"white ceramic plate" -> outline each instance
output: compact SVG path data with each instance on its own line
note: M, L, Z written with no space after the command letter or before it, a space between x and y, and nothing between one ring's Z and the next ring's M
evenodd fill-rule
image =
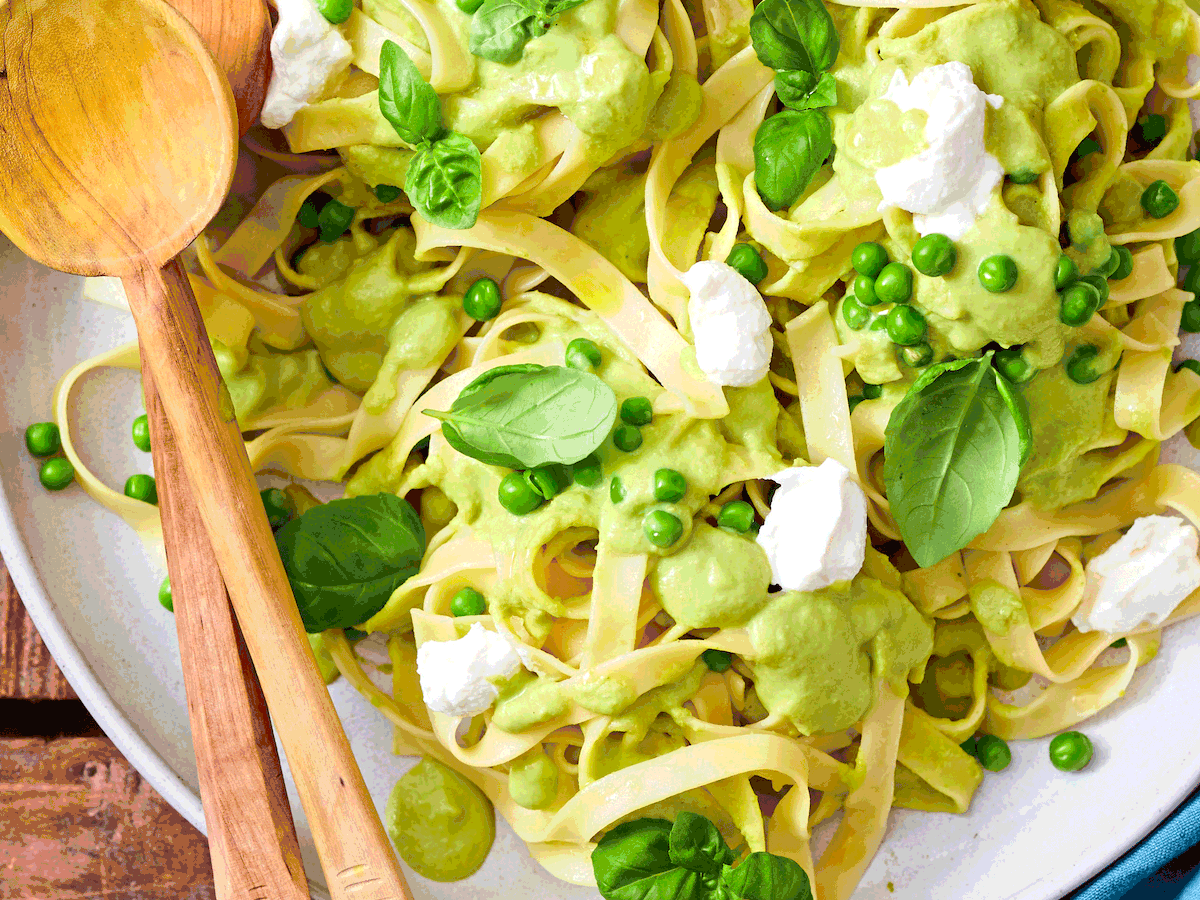
M27 423L49 419L51 391L60 375L74 363L133 338L133 325L127 314L80 299L80 280L43 270L0 239L0 497L0 550L35 623L65 673L100 725L149 782L190 821L203 828L173 621L154 598L164 568L117 517L92 502L77 487L56 495L42 489L21 437ZM1200 669L1200 619L1171 629L1157 659L1140 671L1124 700L1084 726L1097 747L1096 758L1086 772L1066 776L1049 765L1045 740L1013 744L1014 763L1003 774L987 776L967 816L898 811L892 815L890 834L855 895L863 900L1056 900L1138 841L1184 799L1200 777L1200 744L1161 737L1200 734L1200 708L1193 691ZM80 434L86 458L110 484L119 485L134 471L150 472L149 456L134 449L127 425L142 409L137 377L119 373L82 384L79 405L89 412ZM480 872L466 881L441 886L411 875L417 897L451 900L542 897L578 900L597 897L594 891L565 885L545 875L502 821L492 854ZM381 811L392 784L412 762L390 755L390 727L354 690L339 681L331 690L377 806ZM316 883L321 877L309 835L292 794L307 870ZM1193 464L1197 454L1178 450Z

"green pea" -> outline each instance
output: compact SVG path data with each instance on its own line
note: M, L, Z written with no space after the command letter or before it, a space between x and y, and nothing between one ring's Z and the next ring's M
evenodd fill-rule
M997 371L1012 383L1019 384L1028 381L1035 372L1024 356L1020 347L998 350L993 357L993 364Z
M647 539L654 545L661 548L669 547L679 540L683 532L683 525L680 519L673 514L664 510L653 510L646 515L643 521L643 531Z
M754 285L758 285L768 274L768 267L757 250L751 244L739 243L734 246L726 259L726 263Z
M53 491L60 491L69 486L74 479L75 472L72 463L65 458L55 457L45 461L39 469L39 480L46 489Z
M972 735L960 744L960 748L969 755L977 758L977 737Z
M450 610L452 615L456 617L473 616L479 616L485 614L487 607L486 600L483 594L471 587L464 587L454 594L450 602Z
M471 16L482 4L484 0L455 0L456 6L464 13Z
M402 194L402 189L398 186L387 184L380 184L373 187L373 192L377 200L383 203L391 203L397 200Z
M150 452L151 448L151 442L149 424L147 415L144 414L134 419L131 426L131 434L133 443L144 452Z
M627 490L619 476L613 476L610 482L610 486L609 493L611 502L615 504L624 500L627 494Z
M977 271L979 281L986 290L993 293L999 293L1008 291L1015 285L1018 275L1017 265L1011 257L1003 254L999 254L985 258L980 264Z
M1069 257L1065 255L1061 255L1056 263L1054 271L1054 282L1056 290L1061 291L1079 278L1079 271L1075 262Z
M36 457L50 457L61 449L61 437L59 428L54 422L40 422L29 425L25 431L24 438L26 447L29 453Z
M857 245L852 252L851 259L852 266L857 273L873 278L877 277L888 263L889 259L887 251L881 244L874 242L864 242Z
M852 283L853 295L857 301L865 306L875 306L882 302L876 295L875 284L875 280L866 275L857 275Z
M620 409L620 419L627 424L637 426L647 426L653 421L653 409L651 401L647 398L642 396L628 398L622 402Z
M1093 757L1093 745L1089 738L1077 731L1068 731L1058 735L1051 740L1049 747L1049 755L1054 766L1060 770L1069 772L1078 771L1086 767Z
M316 0L317 7L325 19L333 24L342 24L348 19L354 7L353 0Z
M163 579L158 589L157 597L160 604L167 610L173 613L173 595L169 575Z
M887 311L880 310L872 313L870 319L869 325L867 326L869 331L886 331L887 323Z
M921 273L931 277L941 277L952 271L957 261L957 252L954 242L945 234L933 233L924 236L917 241L912 252L913 266Z
M1200 361L1193 359L1188 359L1181 362L1176 368L1176 372L1187 370L1199 375L1200 375Z
M1158 143L1167 133L1169 127L1166 119L1162 114L1152 113L1139 120L1138 124L1142 141L1148 143Z
M1200 261L1200 228L1186 234L1175 238L1174 243L1177 258L1180 264L1192 265Z
M860 395L851 395L847 397L849 410L852 414L855 409L865 398Z
M1028 167L1023 167L1007 175L1009 181L1014 184L1021 185L1031 184L1039 178L1039 173Z
M296 515L296 506L293 498L282 489L272 487L259 491L270 526L274 532L286 524Z
M675 470L667 468L660 468L654 473L654 495L657 500L665 502L675 502L682 499L685 495L687 490L687 482L683 475Z
M136 474L129 477L126 481L124 487L125 496L153 505L157 505L158 499L155 479L151 476L143 474Z
M1179 204L1179 197L1166 181L1160 179L1151 183L1143 192L1141 196L1141 206L1149 216L1155 219L1162 219L1175 211Z
M602 361L601 352L596 343L586 338L576 338L569 343L566 349L565 360L568 366L585 371L591 370L599 367Z
M702 660L709 669L716 673L722 673L728 670L732 664L732 656L729 652L717 649L711 648L704 651L701 655Z
M619 449L625 452L632 452L636 450L642 445L643 439L640 429L635 426L622 424L613 431L613 443Z
M500 312L502 305L500 288L497 282L489 277L481 277L472 283L465 293L462 301L464 310L470 317L479 321L487 321L496 317Z
M911 299L913 282L912 271L908 266L898 262L891 262L885 266L876 279L875 286L875 293L881 301L901 304L906 303Z
M560 493L570 484L571 478L565 466L558 464L548 464L524 471L524 476L527 483L544 498L548 500Z
M319 228L319 214L324 205L328 203L330 198L327 194L318 191L305 199L298 214L298 220L302 226L313 229Z
M882 394L882 386L877 384L864 383L862 393L863 399L871 400L878 399Z
M341 236L346 232L354 218L355 210L335 199L330 199L321 210L318 217L319 239L325 243L331 243Z
M1130 276L1133 270L1133 256L1131 251L1125 246L1119 246L1113 249L1118 257L1118 264L1109 276L1110 280L1122 280Z
M1011 761L1011 751L1006 742L1002 739L993 735L984 734L976 737L976 750L975 755L985 770L999 772L1007 768Z
M502 479L498 488L498 498L501 506L514 515L524 515L535 510L544 503L544 498L532 487L528 483L521 472L511 472Z
M1060 294L1060 321L1069 326L1078 327L1084 325L1090 320L1100 304L1100 295L1093 285L1083 281L1077 281Z
M595 487L602 481L602 467L599 457L593 453L573 465L571 470L574 481L584 487Z
M1110 294L1110 289L1106 278L1098 274L1089 274L1080 278L1079 282L1090 284L1095 288L1099 295L1099 302L1096 309L1102 308L1108 301Z
M1195 333L1200 332L1200 299L1194 298L1185 303L1182 310L1180 329L1188 333Z
M1074 154L1077 159L1081 159L1093 153L1102 151L1101 145L1094 139L1090 137L1085 137L1077 146Z
M743 534L747 533L755 523L755 512L753 506L746 501L736 500L724 504L718 513L717 520L717 525Z
M933 359L933 349L928 343L922 342L915 345L902 347L899 351L899 358L904 365L914 368L919 368L929 365Z
M870 311L852 294L848 294L842 299L841 308L842 316L847 325L854 330L861 330L867 323L870 317Z
M1088 384L1097 380L1102 373L1095 365L1096 360L1099 354L1099 349L1093 345L1082 345L1073 351L1066 364L1067 375L1076 384Z
M927 331L927 325L924 316L916 309L907 305L897 305L890 310L887 317L887 330L889 338L895 343L904 346L916 345L922 341Z
M1110 254L1103 264L1096 268L1095 274L1099 274L1107 279L1110 278L1120 265L1120 257L1116 247L1110 247Z

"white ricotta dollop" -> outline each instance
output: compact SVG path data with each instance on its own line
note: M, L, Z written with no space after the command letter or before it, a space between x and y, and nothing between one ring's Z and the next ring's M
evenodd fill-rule
M500 692L492 680L512 677L521 668L521 660L516 649L508 639L475 622L464 637L451 641L425 641L418 649L417 668L424 700L430 710L452 716L473 716L483 712L493 704Z
M680 276L690 293L688 312L699 367L712 382L725 386L743 387L755 384L767 375L772 347L769 329L771 317L757 288L731 266L717 261L700 261Z
M297 112L322 93L333 77L348 67L353 55L351 46L337 29L321 14L313 0L276 0L279 19L274 30L270 46L273 68L261 116L262 123L269 128L280 128L288 124Z
M1167 516L1145 516L1136 520L1126 534L1105 551L1088 562L1083 599L1071 619L1078 630L1123 633L1144 625L1160 625L1183 600L1200 586L1200 538L1195 527L1180 519Z
M787 590L812 591L855 576L862 569L867 541L867 498L847 468L833 459L827 459L818 466L793 466L771 477L780 485L756 540L771 561L772 582Z
M1000 108L1004 98L984 93L974 84L971 69L964 63L955 61L922 69L910 83L902 71L896 70L884 96L905 111L922 109L928 116L924 131L927 149L876 172L875 177L883 196L880 211L896 207L912 212L916 229L922 234L940 232L959 240L987 207L1004 174L1001 164L985 147L986 107Z

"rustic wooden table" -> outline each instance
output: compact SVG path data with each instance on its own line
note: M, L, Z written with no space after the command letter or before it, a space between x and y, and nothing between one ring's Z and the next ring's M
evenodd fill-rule
M0 900L216 900L206 840L145 782L89 718L38 636L0 560Z

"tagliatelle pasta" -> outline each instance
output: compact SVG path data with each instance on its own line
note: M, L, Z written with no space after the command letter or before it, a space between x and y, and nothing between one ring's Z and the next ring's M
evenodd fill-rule
M1178 621L1200 613L1200 590L1183 600L1164 622L1115 633L1077 629L1090 560L1140 517L1172 511L1200 527L1200 474L1159 462L1159 448L1200 418L1200 374L1172 367L1181 328L1200 328L1200 307L1178 284L1176 240L1200 229L1200 164L1192 158L1187 57L1200 49L1198 18L1179 1L840 0L822 5L839 37L829 102L786 111L787 70L768 67L752 44L750 0L585 0L503 64L470 51L473 19L450 0L359 0L339 31L354 55L276 137L259 128L243 148L243 172L257 173L185 256L190 277L255 470L287 480L342 482L349 497L394 493L414 504L428 537L421 566L356 628L386 636L387 661L372 657L341 627L319 637L329 663L394 726L396 753L431 757L477 786L550 874L576 884L595 884L590 855L603 835L622 821L705 814L733 847L791 857L808 875L816 900L849 900L884 840L892 807L963 814L985 775L968 742L979 732L1016 741L1070 729L1118 701ZM1030 447L1011 500L989 526L931 565L917 564L885 467L900 402L931 363L999 357L1014 352L1013 388L1028 412ZM521 516L497 499L508 470L473 459L438 419L472 384L504 367L561 366L581 343L599 354L593 369L620 400L645 401L614 423L638 432L627 447L605 439L591 483L560 466L566 485ZM896 206L885 174L927 148L929 112L896 105L898 86L947 63L965 64L986 102L979 141L1004 174L949 242L956 256L935 275L916 263L926 228L918 199ZM870 545L860 574L816 591L768 590L768 558L753 539L780 470L828 461L844 465L866 496ZM414 152L380 109L380 49L396 43L440 97L443 123L480 150L480 215L457 230L423 218L403 191ZM722 262L750 247L772 348L767 377L721 384L697 355L702 325L682 276L698 261ZM426 706L416 665L420 646L456 640L475 624L515 646L522 665L485 712L462 718ZM53 400L65 452L88 495L125 519L151 547L162 544L156 509L104 485L79 456L77 383L97 368L138 368L137 346L121 347L66 372ZM762 125L778 115L828 124L834 148L782 207L766 186L802 165L763 166ZM1074 323L1063 298L1073 283L1094 288L1097 306ZM667 545L650 540L646 515L667 511L680 529ZM501 305L483 314L469 296L483 278L494 281ZM519 788L529 759L547 780L538 804ZM487 600L483 614L455 615L455 598L467 587ZM1002 256L1017 274L996 292L984 265ZM907 288L882 288L885 260L907 268ZM318 218L330 202L348 209L340 232ZM866 241L884 255L871 275L857 255ZM658 487L664 470L686 485L677 496ZM825 851L813 854L814 829L831 830ZM88 290L119 304L118 290L98 283ZM721 327L736 337L743 323L729 311ZM922 323L914 339L902 327L914 310Z

